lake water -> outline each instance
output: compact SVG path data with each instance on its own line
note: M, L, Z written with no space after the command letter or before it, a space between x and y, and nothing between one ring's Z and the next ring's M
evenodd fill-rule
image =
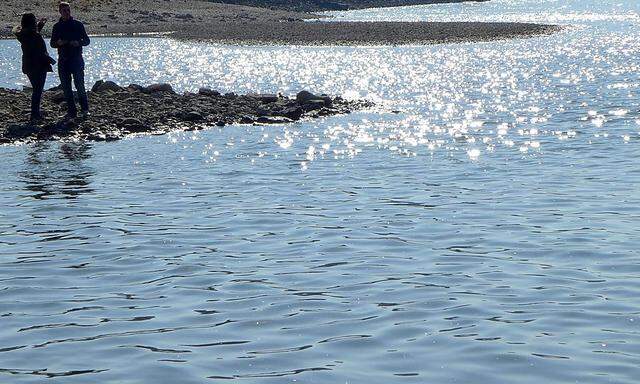
M340 13L347 19L544 21L572 25L554 36L486 43L395 47L235 47L154 39L95 39L86 53L89 83L100 78L147 84L166 80L182 91L208 86L224 91L294 93L302 88L379 102L375 110L282 126L238 126L133 138L113 143L69 142L0 147L0 383L114 383L284 383L569 383L635 383L640 375L640 30L637 1L496 1L486 3L412 7ZM0 41L0 86L22 87L16 42Z

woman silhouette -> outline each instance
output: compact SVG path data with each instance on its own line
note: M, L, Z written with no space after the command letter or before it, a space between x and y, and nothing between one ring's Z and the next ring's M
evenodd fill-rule
M42 115L40 111L40 104L46 80L47 72L52 72L52 64L56 62L49 55L44 41L40 33L46 22L46 19L41 19L37 22L34 13L26 13L22 15L21 26L14 28L13 32L20 43L23 55L22 58L22 72L26 74L30 81L32 86L31 113L31 121L37 121L42 119Z

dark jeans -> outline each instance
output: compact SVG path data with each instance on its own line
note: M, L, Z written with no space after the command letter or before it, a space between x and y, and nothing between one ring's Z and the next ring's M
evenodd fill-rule
M72 86L72 78L77 92L80 105L82 111L88 111L89 108L87 96L84 83L84 63L81 57L80 59L60 59L58 65L58 71L62 87L65 97L69 114L73 115L77 115L77 108L75 102Z
M28 73L27 75L30 81L32 87L31 110L31 118L40 118L40 108L41 100L46 80L47 72Z

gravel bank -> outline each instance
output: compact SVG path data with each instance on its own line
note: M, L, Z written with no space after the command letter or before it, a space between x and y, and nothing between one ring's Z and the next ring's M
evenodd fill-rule
M215 3L205 1L189 0L76 0L71 2L73 16L84 23L88 33L95 35L113 35L180 31L185 28L200 29L200 37L206 37L208 27L222 23L229 24L274 23L298 21L315 17L309 14ZM20 22L20 17L13 13L33 12L39 17L46 17L50 20L42 33L49 36L54 22L60 17L53 1L31 0L1 0L0 5L0 36L12 38L11 29Z
M399 44L424 44L467 41L481 41L548 34L561 29L556 26L518 23L405 23L389 22L357 23L339 22L335 23L311 22L304 20L317 19L317 15L194 0L76 0L73 4L75 17L84 22L89 33L95 35L131 35L149 33L166 33L176 38L250 44ZM33 11L38 17L45 16L51 20L44 30L45 36L49 34L53 23L58 17L56 9L50 3L39 0L3 0L0 6L0 37L11 37L11 28L19 22L19 17L12 14Z
M224 94L208 89L202 89L197 93L176 94L169 84L156 84L145 87L133 84L124 88L112 82L98 81L88 93L91 111L90 117L65 120L60 118L67 110L61 90L55 88L44 92L42 107L46 119L36 124L29 122L30 92L0 88L0 144L22 143L43 140L78 139L96 141L114 141L133 134L161 134L176 130L195 130L230 124L283 124L301 120L348 113L355 109L371 107L371 103L364 101L347 101L339 97L332 97L301 91L293 99L282 95L262 94L237 95L232 93Z
M249 24L219 24L207 26L205 36L198 27L187 27L172 35L176 38L238 44L342 45L384 45L429 44L464 42L476 42L550 34L561 30L559 26L548 25L517 23L434 22L330 22L307 22L265 23L257 22Z

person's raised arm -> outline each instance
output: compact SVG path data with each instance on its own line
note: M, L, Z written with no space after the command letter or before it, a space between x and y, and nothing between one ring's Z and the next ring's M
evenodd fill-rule
M40 33L44 27L47 21L47 18L42 18L38 21L37 26L37 31Z

